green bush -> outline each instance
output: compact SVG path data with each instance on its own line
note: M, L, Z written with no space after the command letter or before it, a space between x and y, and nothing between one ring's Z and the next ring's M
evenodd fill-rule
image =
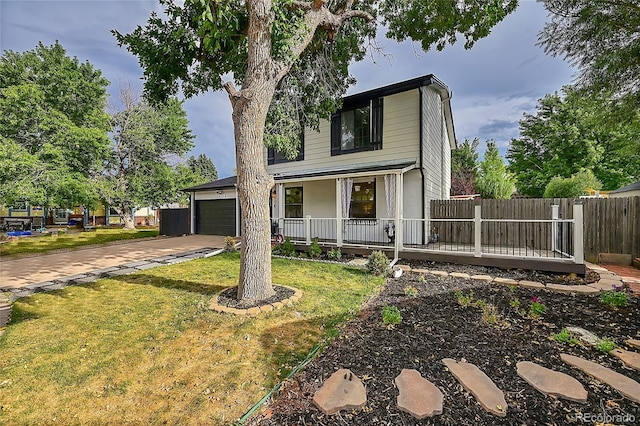
M333 249L333 248L328 251L327 252L327 257L328 259L337 261L341 259L342 255L341 251L339 248Z
M604 337L606 338L601 339L596 343L595 348L600 351L606 353L608 353L613 350L617 347L617 345L614 340Z
M390 261L385 254L381 251L373 251L369 257L366 266L368 271L374 275L378 276L386 274L389 268Z
M295 257L296 253L296 250L294 245L291 241L289 237L286 237L285 241L281 245L277 247L277 251L280 255L288 257Z
M628 300L628 296L626 292L622 291L605 291L600 294L600 298L601 302L610 306L617 308L626 306Z
M308 253L311 258L316 258L320 257L322 253L322 249L320 246L318 242L318 238L313 238L311 243L308 249Z
M396 306L384 306L382 309L382 320L385 325L393 326L401 323L403 318L399 310Z

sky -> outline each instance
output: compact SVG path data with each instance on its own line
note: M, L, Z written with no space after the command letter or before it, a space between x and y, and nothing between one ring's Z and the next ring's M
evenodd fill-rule
M538 33L543 27L548 15L541 4L531 0L521 0L518 9L495 27L488 37L477 42L471 50L464 49L462 40L442 51L423 52L418 44L408 42L398 43L380 36L378 42L386 55L369 55L365 60L353 64L349 70L358 82L346 92L352 94L433 73L447 85L452 93L452 107L457 141L480 138L480 153L484 151L484 141L491 139L497 142L500 151L504 156L510 139L519 136L518 123L525 113L534 113L538 99L571 83L574 72L562 59L548 56L536 44ZM136 58L125 49L118 46L110 30L115 29L122 33L130 32L138 25L144 25L151 11L159 8L156 1L128 0L97 1L89 0L0 0L0 49L21 52L34 49L39 41L51 46L57 39L71 57L76 57L82 62L87 60L111 82L109 90L111 102L116 101L120 84L130 84L141 91L143 86L142 71ZM195 147L188 155L206 154L212 159L221 178L234 175L235 155L230 103L225 92L210 92L187 100L184 105L195 140Z

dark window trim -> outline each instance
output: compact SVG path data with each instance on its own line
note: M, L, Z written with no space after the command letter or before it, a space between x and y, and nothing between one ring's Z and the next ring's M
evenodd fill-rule
M292 159L288 159L282 155L273 148L268 148L267 159L267 164L269 165L285 163L304 160L304 147L305 143L304 132L304 128L300 136L300 146L298 154L296 158Z
M382 97L378 98L370 99L366 102L350 102L348 108L344 108L331 115L331 156L370 151L375 150L379 150L383 148L382 134L383 134L383 119L384 121L383 106L384 102ZM341 121L341 117L342 113L355 110L368 106L370 109L370 129L369 133L370 143L366 146L343 150L341 140L342 136Z

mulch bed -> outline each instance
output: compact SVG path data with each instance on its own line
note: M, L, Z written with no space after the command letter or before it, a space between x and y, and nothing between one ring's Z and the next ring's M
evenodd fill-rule
M639 382L640 372L624 367L618 359L587 346L571 346L557 342L549 337L567 326L581 326L601 337L611 337L621 346L627 338L639 338L640 299L633 296L626 308L616 310L603 305L597 296L576 296L474 282L470 280L406 273L398 279L389 280L382 292L363 309L358 318L346 324L341 335L300 373L283 386L279 394L251 424L271 425L560 425L573 423L576 413L628 415L640 420L640 405L623 398L618 392L561 361L559 355L563 352L583 357L613 369ZM444 393L444 409L441 415L419 421L396 407L398 391L393 380L403 368L416 369ZM367 404L363 409L326 416L312 404L312 397L326 379L339 368L347 368L362 379L367 389ZM508 406L507 417L501 418L486 413L470 394L461 387L440 361L444 358L464 359L476 365L489 376L504 393ZM570 375L579 380L589 392L587 404L552 398L537 391L516 374L516 363L520 361L531 361ZM522 279L536 279L543 282L584 283L585 278L483 268L471 272ZM499 318L498 324L488 324L482 320L482 309L478 306L460 306L454 290L468 294L472 290L474 299L495 305ZM521 308L527 309L535 295L546 306L545 314L537 320L521 316L511 304L517 297ZM381 322L381 310L384 305L397 305L403 317L402 323L390 329ZM464 271L470 267L445 264L416 265L432 269ZM405 286L415 287L419 292L415 297L405 295Z

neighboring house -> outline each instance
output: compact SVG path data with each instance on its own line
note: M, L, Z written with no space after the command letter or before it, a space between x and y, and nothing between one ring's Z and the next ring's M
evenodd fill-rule
M340 245L393 245L394 238L403 238L396 226L401 218L405 219L405 243L424 244L434 233L423 225L429 220L429 201L449 198L450 184L451 150L456 146L449 91L446 85L431 74L420 77L343 98L343 108L334 114L330 121L321 122L319 132L305 128L300 153L294 160L288 160L271 149L266 150L267 171L273 175L276 183L272 196L272 216L282 234L303 242L316 237L325 242ZM192 231L196 233L213 233L232 236L231 224L236 223L235 234L240 230L234 177L187 189L192 192Z
M613 191L610 191L608 195L610 198L623 197L627 197L640 196L640 181L634 183L618 189Z

